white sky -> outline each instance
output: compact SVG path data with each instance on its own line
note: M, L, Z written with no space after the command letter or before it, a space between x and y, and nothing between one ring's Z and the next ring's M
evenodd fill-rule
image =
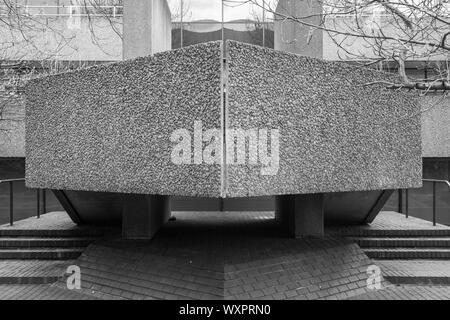
M191 20L201 20L208 19L221 21L222 17L222 9L221 4L222 0L184 0L184 5L190 9L186 17L184 17L184 21ZM225 0L224 20L227 21L241 19L253 19L257 15L262 16L262 9L256 5L245 3L245 0ZM175 12L179 9L180 0L167 0L172 11ZM274 0L264 0L268 3ZM261 4L263 0L259 0Z

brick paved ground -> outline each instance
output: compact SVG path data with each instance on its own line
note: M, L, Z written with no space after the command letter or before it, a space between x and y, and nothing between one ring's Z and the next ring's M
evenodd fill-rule
M94 300L98 299L97 297L84 293L79 292L75 290L70 290L64 289L54 285L0 285L0 300Z
M39 219L36 217L31 217L23 220L15 221L13 227L8 224L4 224L0 226L0 229L13 230L49 230L62 229L67 230L80 228L69 217L66 212L61 211L57 212L53 212L42 215Z
M57 212L51 212L40 216L40 218L35 217L31 217L23 220L15 221L13 226L6 224L0 225L0 236L76 236L80 235L93 236L103 235L107 233L114 233L118 231L114 228L110 228L87 226L79 226L72 221L65 211L59 211Z
M408 285L404 285L396 286L392 285L383 289L374 291L360 295L349 298L349 300L450 300L450 286L428 286Z
M344 227L330 227L326 229L329 234L354 235L361 235L375 233L379 231L381 235L384 231L385 232L399 231L399 235L406 234L410 231L444 231L445 234L450 234L450 227L439 224L433 226L431 222L421 219L413 217L406 218L404 215L390 211L386 211L379 213L375 220L370 225L360 225Z
M0 284L40 284L56 282L57 280L62 278L68 266L74 264L73 260L56 261L48 260L0 260Z
M311 299L346 298L366 291L367 267L372 263L358 246L345 240L332 237L321 239L290 239L282 235L272 213L176 212L177 221L168 224L159 232L154 240L148 242L106 241L91 245L77 261L82 271L82 285L88 290L130 299L148 298L161 299Z
M273 218L273 213L174 212L177 220L166 225L152 241L131 242L110 239L91 245L75 263L81 267L83 289L79 291L66 290L64 279L53 285L0 285L0 299L198 299L346 299L350 298L367 299L449 299L450 287L430 286L392 286L389 282L383 281L384 290L374 292L366 289L367 267L373 263L357 245L335 236L337 231L333 228L326 239L290 239L283 236ZM386 230L399 229L402 218L387 212L372 227ZM419 264L415 264L408 272L416 274L431 268L445 276L446 264ZM392 263L376 261L387 273L406 272L408 264ZM405 229L424 230L429 227L420 219L412 219ZM437 226L441 230L448 230L443 226Z

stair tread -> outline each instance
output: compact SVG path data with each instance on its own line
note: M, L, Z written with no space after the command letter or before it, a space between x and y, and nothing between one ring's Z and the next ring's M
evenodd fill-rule
M75 252L84 251L86 247L74 247L70 248L60 247L44 247L24 248L1 248L0 246L0 253L11 252L62 252L60 251L69 252Z
M360 236L356 237L348 237L349 239L356 240L450 240L450 236L445 237L441 236L435 236L437 237L429 236L408 236L402 237L394 236L396 237L382 236L371 236L369 237Z
M55 241L85 241L83 240L89 241L93 241L98 240L98 238L92 237L28 237L26 236L22 237L18 237L7 236L3 237L0 237L0 242L3 241Z
M394 247L396 248L388 247L377 247L373 248L363 248L363 251L367 252L372 251L389 251L393 252L398 251L413 251L434 252L450 252L450 248L442 248L428 247L430 248L424 247L412 247L414 248L408 247Z

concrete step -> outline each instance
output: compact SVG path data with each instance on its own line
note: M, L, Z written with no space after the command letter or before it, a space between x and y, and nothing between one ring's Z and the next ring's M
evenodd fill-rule
M381 268L384 278L393 284L404 285L446 285L446 286L450 285L450 260L429 260L416 259L412 260L374 260L373 263Z
M422 229L413 229L409 230L405 229L393 229L389 230L383 229L360 229L355 228L346 230L340 232L340 235L350 237L450 237L450 228Z
M29 259L48 260L60 260L75 259L81 255L85 248L76 247L74 248L65 248L43 247L37 247L35 248L0 248L0 259L21 259L25 260Z
M360 247L365 248L374 248L395 247L393 248L401 247L405 247L409 248L413 247L444 248L450 248L450 237L350 237L349 239L357 243Z
M86 247L98 238L80 237L61 237L57 238L47 237L42 237L38 238L34 237L0 237L0 248L22 248L45 247L61 247L65 248L76 247Z
M375 259L439 259L450 259L450 248L411 248L399 247L397 248L363 248L363 250L370 258Z
M16 229L12 228L10 229L6 228L2 228L0 231L0 237L55 237L53 238L62 237L100 237L106 234L108 231L103 230L86 228L87 229L33 229Z

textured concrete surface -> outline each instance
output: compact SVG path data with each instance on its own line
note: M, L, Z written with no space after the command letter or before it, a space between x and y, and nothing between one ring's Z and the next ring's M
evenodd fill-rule
M386 89L384 85L363 86L371 81L392 80L393 75L340 63L324 61L235 42L227 42L228 84L226 115L227 128L251 129L256 128L279 129L279 169L276 175L260 175L261 166L227 166L226 196L251 196L273 194L288 194L408 188L421 186L422 171L421 154L420 110L415 95Z
M422 133L423 157L450 157L450 97L445 97L441 94L436 94L430 93L426 96L420 97L420 101L422 108ZM441 177L442 180L445 177Z
M26 180L29 187L91 191L213 197L236 197L391 189L421 186L420 112L417 102L410 94L385 89L383 85L364 86L367 82L390 79L393 75L271 50L235 42L228 42L227 54L228 66L223 73L221 42L212 42L139 59L86 69L31 81L27 87L27 165ZM261 175L261 152L258 165L250 165L247 156L246 163L236 165L200 164L194 159L190 164L176 165L170 160L174 143L169 140L176 129L188 129L192 133L195 120L202 120L203 129L223 129L223 121L230 129L280 129L279 164L273 175ZM223 107L222 81L227 85L227 101ZM260 138L259 152L263 144Z
M0 108L1 112L0 131L0 157L25 157L25 97L21 94L12 93L3 91L0 88Z
M221 189L221 165L175 165L171 160L172 143L170 138L173 131L184 128L192 132L194 119L202 120L204 128L221 128L222 95L221 90L221 42L212 42L134 60L99 66L30 81L27 86L26 171L27 187L76 190L153 194L160 194L219 197Z

